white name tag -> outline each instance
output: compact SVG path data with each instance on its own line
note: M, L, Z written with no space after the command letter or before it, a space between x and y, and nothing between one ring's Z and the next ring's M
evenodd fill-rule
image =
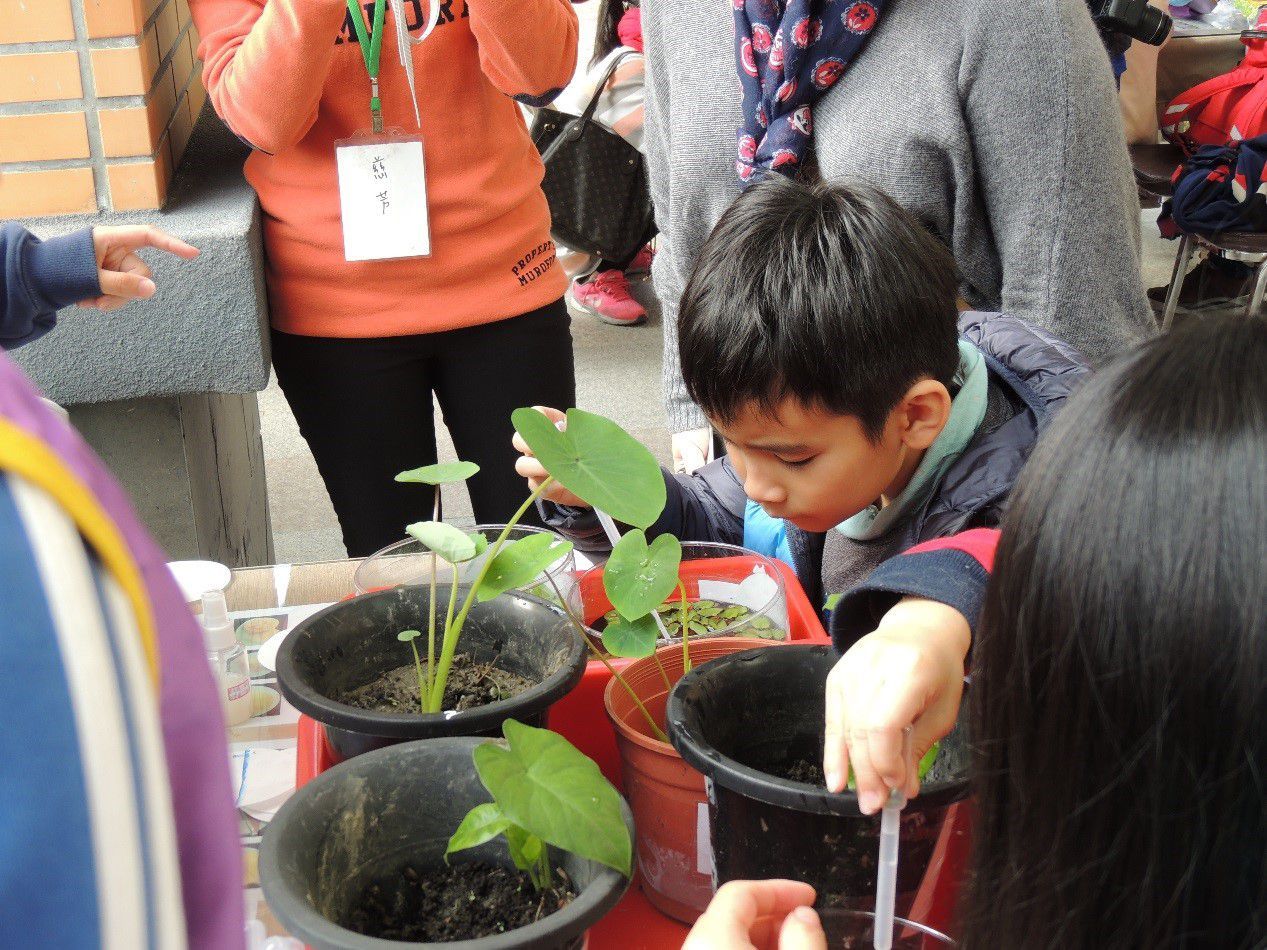
M352 262L429 256L430 242L423 143L419 136L387 135L340 140L335 144L346 261Z

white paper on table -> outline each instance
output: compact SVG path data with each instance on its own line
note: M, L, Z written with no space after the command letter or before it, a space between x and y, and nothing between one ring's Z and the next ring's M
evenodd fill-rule
M756 566L752 574L739 583L701 579L698 584L700 599L713 600L744 606L755 613L762 611L778 592L778 583L767 575L762 567Z
M267 669L275 671L277 654L282 643L298 624L330 605L326 604L310 604L291 607L254 611L235 612L229 616L236 622L241 619L245 619L250 615L263 615L274 616L280 613L285 613L287 618L285 628L272 636L259 647L257 658L260 664Z
M297 759L297 748L278 749L252 747L231 753L231 773L237 807L253 818L266 822L271 820L294 791Z

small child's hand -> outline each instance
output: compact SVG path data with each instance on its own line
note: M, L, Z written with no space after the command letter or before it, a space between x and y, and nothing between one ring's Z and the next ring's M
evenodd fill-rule
M527 479L531 491L536 491L548 475L545 469L537 460L531 450L517 431L512 440L513 447L523 455L515 463L516 472ZM543 498L558 504L576 507L589 507L588 504L562 486L556 483L549 488ZM534 408L562 429L566 427L565 413L553 408L538 406Z
M872 815L882 807L892 787L904 789L909 799L919 793L917 763L930 747L950 731L956 720L963 691L964 666L972 635L967 621L957 610L935 601L908 597L889 610L875 631L860 639L838 662L827 678L824 768L828 790L843 792L851 766L855 774L860 810ZM904 731L912 726L911 760L903 759Z
M102 293L99 297L80 302L79 306L106 311L116 310L132 300L152 297L156 291L151 269L135 252L144 247L154 247L188 260L199 255L197 249L157 228L146 226L102 226L93 228L93 241Z

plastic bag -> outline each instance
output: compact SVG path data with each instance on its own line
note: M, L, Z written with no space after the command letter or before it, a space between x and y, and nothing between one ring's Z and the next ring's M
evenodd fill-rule
M1219 0L1214 9L1202 17L1203 23L1230 32L1248 29L1250 21L1238 7L1235 0Z

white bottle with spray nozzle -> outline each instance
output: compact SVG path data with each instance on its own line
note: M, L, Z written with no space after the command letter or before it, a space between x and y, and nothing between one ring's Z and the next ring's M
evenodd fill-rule
M236 638L233 626L228 617L223 591L208 591L201 596L202 612L201 617L207 652L228 725L232 727L245 722L252 714L252 701L248 662L245 648Z

